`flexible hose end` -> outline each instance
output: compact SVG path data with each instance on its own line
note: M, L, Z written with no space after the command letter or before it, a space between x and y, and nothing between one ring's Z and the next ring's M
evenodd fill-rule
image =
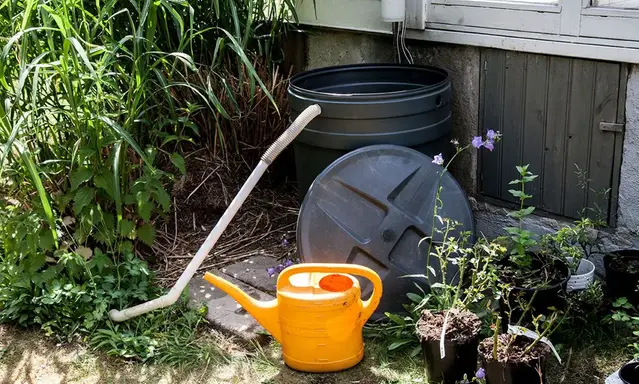
M111 320L115 322L122 322L128 319L128 317L124 315L124 313L123 312L118 310L112 309L108 314Z
M299 135L306 125L308 125L312 119L316 117L321 113L321 109L319 105L315 104L308 107L294 120L290 126L267 150L262 157L261 160L270 165L280 153Z

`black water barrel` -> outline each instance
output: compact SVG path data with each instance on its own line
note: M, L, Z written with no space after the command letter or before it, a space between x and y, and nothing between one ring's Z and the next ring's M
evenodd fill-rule
M431 157L440 153L448 154L451 150L450 140L451 126L451 79L444 69L426 66L391 64L358 64L321 68L301 73L291 78L288 90L292 120L311 104L319 104L323 112L310 123L294 142L296 171L300 196L304 196L316 176L335 160L352 150L370 145L391 144L410 147Z

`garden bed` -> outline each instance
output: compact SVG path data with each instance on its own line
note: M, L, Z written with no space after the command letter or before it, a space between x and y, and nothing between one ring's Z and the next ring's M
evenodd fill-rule
M172 212L157 233L158 237L151 250L152 267L157 273L158 282L164 286L171 286L178 278L210 232L248 176L250 171L246 163L239 160L220 159L202 149L185 155L187 173L176 180L171 192ZM203 272L215 268L219 268L258 255L272 257L274 261L294 257L296 253L295 239L296 223L299 210L299 199L294 184L286 182L272 183L267 176L252 192L198 271Z

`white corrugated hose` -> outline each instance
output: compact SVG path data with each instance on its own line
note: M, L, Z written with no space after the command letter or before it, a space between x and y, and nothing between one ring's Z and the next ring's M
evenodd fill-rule
M293 141L310 121L321 113L320 105L311 105L304 110L292 123L288 129L272 144L262 157L260 161L233 200L223 215L219 220L171 290L165 295L150 301L122 310L113 309L108 314L113 321L121 322L154 310L172 305L178 300L182 292L216 243L248 196L268 167L281 152Z

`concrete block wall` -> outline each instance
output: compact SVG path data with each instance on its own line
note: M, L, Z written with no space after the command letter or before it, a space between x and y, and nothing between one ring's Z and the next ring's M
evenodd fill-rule
M446 69L452 77L453 93L453 136L463 143L468 142L478 133L480 76L480 48L419 41L411 41L407 43L416 64L433 65ZM618 220L617 228L599 232L605 246L608 250L639 247L639 148L639 65L631 67L627 87L626 110L626 126L619 191ZM344 64L392 62L394 57L391 37L360 33L324 30L315 30L308 34L306 43L307 69ZM470 196L475 215L477 232L488 237L494 237L502 234L502 228L514 224L505 209L475 200L472 196L477 189L477 151L469 151L457 160L451 171ZM529 229L541 234L555 230L571 222L544 217L532 216L524 223ZM600 271L602 260L594 260Z

